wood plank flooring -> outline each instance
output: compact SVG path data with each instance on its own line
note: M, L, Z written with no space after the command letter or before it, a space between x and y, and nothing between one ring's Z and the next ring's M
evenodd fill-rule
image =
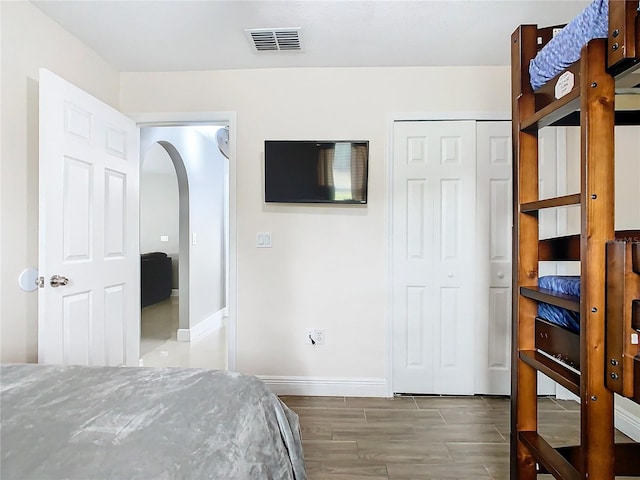
M398 397L390 399L374 398L282 396L281 400L299 415L305 456L305 463L309 480L452 480L509 480L509 399L502 397ZM540 398L538 403L539 415L539 430L553 446L579 444L579 405L573 401L564 401L551 398ZM617 432L617 441L631 441L627 437ZM538 479L552 479L547 474Z

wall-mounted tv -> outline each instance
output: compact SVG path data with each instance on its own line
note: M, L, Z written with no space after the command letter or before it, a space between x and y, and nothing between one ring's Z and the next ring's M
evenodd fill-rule
M266 140L265 145L265 201L283 203L324 203L367 204L368 160L369 141L296 141Z

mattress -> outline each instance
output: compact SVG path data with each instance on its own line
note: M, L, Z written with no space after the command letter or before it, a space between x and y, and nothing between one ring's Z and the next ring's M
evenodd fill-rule
M582 47L595 38L606 38L608 34L608 0L595 0L589 5L545 45L531 62L529 66L530 80L534 92L551 79L562 72L572 64L579 60Z
M27 365L5 365L0 367L1 436L0 477L4 480L80 479L85 480L219 479L232 480L268 479L305 480L306 476L297 415L289 409L256 377L229 372L209 370Z
M544 303L538 303L538 316L550 322L568 329L575 332L579 332L580 328L580 322L579 313L555 306ZM547 290L580 298L580 276L545 276L538 279L538 286Z

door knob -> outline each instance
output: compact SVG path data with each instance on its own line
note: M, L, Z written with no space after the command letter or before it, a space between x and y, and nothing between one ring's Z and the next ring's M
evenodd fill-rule
M63 276L57 275L53 275L50 280L50 285L55 288L56 287L68 285L69 279Z
M504 273L500 272L498 273L497 274L498 278L502 279L505 276Z

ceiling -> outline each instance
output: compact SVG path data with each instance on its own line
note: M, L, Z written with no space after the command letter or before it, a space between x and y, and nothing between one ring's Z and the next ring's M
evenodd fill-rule
M138 72L296 67L370 67L468 65L509 65L509 36L522 22L546 26L568 22L587 5L590 1L568 0L512 0L508 1L466 0L435 1L431 0L253 0L32 0L33 4L94 50L119 71ZM244 29L299 27L303 51L298 52L256 52Z
M197 0L128 1L110 0L31 0L37 7L94 50L119 71L172 71L296 67L345 67L510 65L509 37L519 24L555 25L568 22L591 2L576 0L453 0L443 1L409 0ZM244 29L300 27L302 52L256 52Z

